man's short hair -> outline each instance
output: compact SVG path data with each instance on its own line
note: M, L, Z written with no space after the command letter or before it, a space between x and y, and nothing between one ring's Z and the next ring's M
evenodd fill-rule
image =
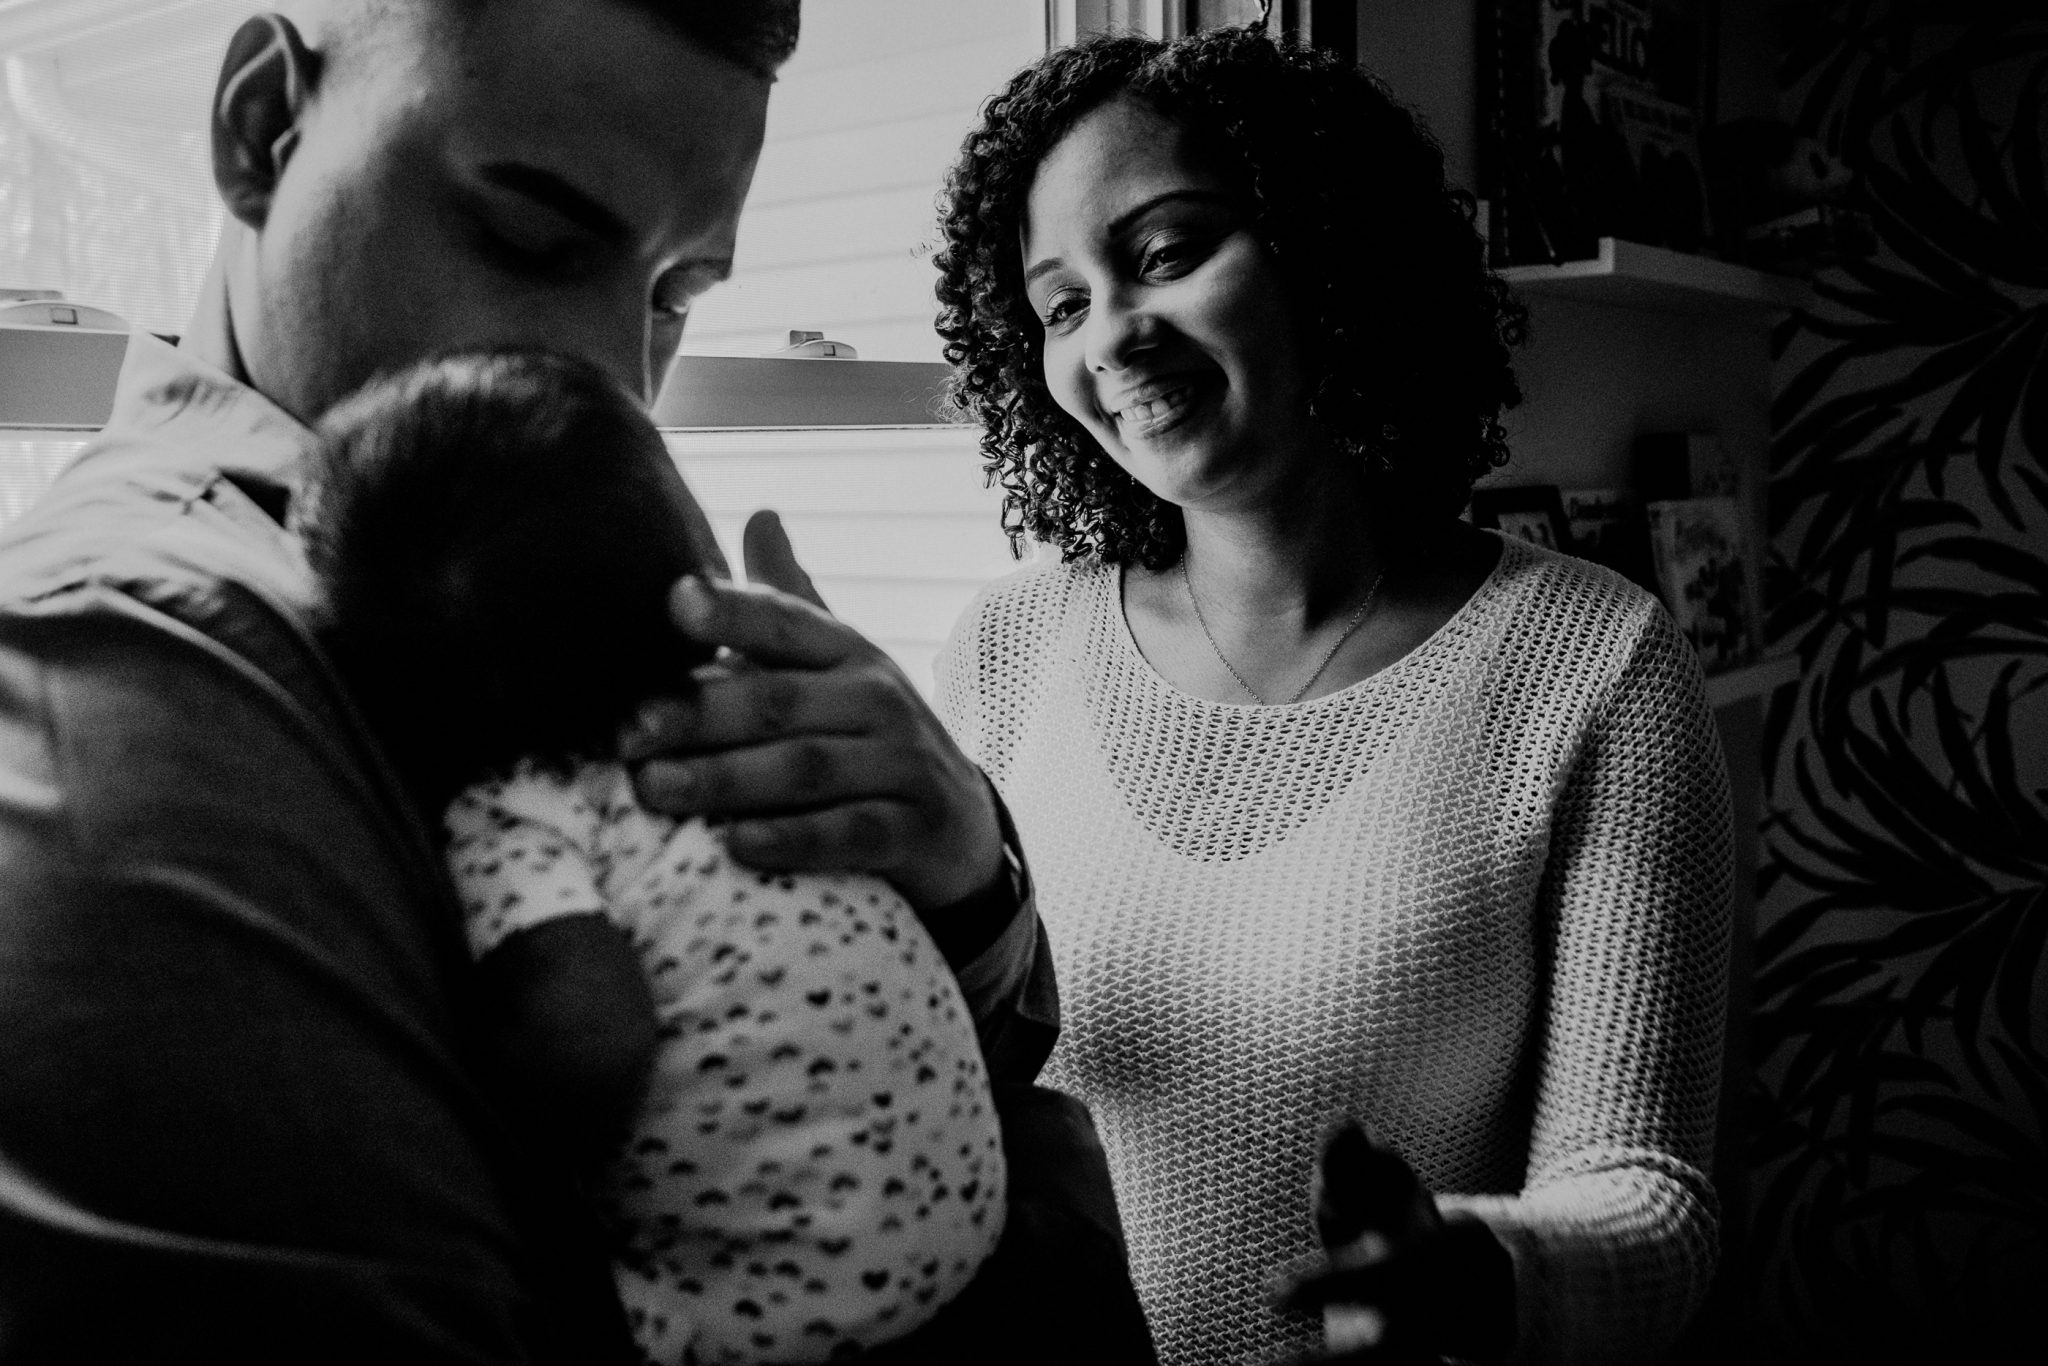
M648 14L690 39L764 78L771 78L793 52L798 39L800 0L589 0L593 3L615 3ZM451 0L457 9L474 13L491 0ZM419 0L372 0L374 9L387 11L395 5L415 3Z

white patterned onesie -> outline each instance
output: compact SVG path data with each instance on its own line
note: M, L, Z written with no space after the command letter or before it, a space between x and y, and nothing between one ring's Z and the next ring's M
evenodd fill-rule
M470 788L448 808L449 864L464 903L470 947L479 957L510 935L559 916L599 911L630 934L652 988L662 1039L645 1101L607 1185L606 1200L628 1239L614 1272L643 1352L656 1363L812 1362L905 1335L960 1291L992 1249L1003 1225L1005 1172L996 1117L968 1009L946 964L915 914L884 881L859 875L765 875L735 864L703 821L678 822L640 809L622 766L591 763L562 776L523 763L510 778Z

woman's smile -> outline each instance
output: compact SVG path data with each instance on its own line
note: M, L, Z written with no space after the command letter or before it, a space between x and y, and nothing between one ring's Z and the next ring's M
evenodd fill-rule
M1158 497L1179 506L1266 498L1301 484L1302 465L1321 449L1310 428L1295 331L1276 267L1252 229L1240 195L1190 150L1180 127L1144 106L1118 99L1083 116L1042 161L1028 196L1021 241L1028 298L1043 327L1043 371L1051 397L1132 477Z
M1149 382L1130 390L1111 402L1110 413L1124 439L1155 440L1181 429L1206 408L1207 400L1219 392L1219 384L1206 377L1184 375Z

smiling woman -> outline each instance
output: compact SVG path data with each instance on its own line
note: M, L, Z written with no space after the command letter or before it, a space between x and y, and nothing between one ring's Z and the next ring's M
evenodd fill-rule
M1052 396L1127 473L1157 499L1185 510L1244 498L1273 497L1279 484L1289 485L1283 496L1298 500L1320 462L1289 469L1258 457L1263 450L1313 454L1298 338L1282 301L1280 273L1251 229L1250 216L1222 178L1193 155L1181 126L1142 104L1119 99L1084 121L1048 154L1031 186L1023 240L1027 294L1042 322L1045 383Z
M1500 411L1520 396L1508 359L1523 313L1484 265L1470 199L1446 187L1442 152L1388 92L1344 60L1273 40L1255 26L1177 40L1106 37L1050 54L994 95L949 179L940 289L955 399L976 418L1009 529L1064 553L982 592L939 662L940 709L1007 801L1030 858L1060 974L1065 1027L1046 1074L1097 1110L1130 1236L1133 1270L1166 1362L1220 1366L1317 1344L1317 1307L1339 1311L1325 1346L1344 1361L1506 1357L1539 1362L1655 1359L1705 1286L1715 1226L1707 1176L1727 937L1729 798L1695 659L1657 603L1612 574L1460 523L1473 478L1506 457ZM1329 1255L1274 1311L1268 1279L1317 1255Z

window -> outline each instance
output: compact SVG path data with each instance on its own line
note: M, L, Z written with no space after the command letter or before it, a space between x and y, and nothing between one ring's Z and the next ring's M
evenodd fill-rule
M987 96L1046 48L1046 11L1040 0L816 0L805 6L799 49L781 74L770 103L767 141L741 223L734 278L697 305L685 343L687 353L756 355L786 344L788 329L810 329L853 346L863 359L937 362L941 354L932 326L934 273L927 254L935 239L935 201L946 169Z
M728 554L737 548L742 523L755 507L777 507L801 558L830 609L888 652L920 690L930 691L933 658L978 588L1017 567L999 527L1000 494L984 487L977 450L978 430L933 425L922 428L700 430L665 433L685 478L703 503Z
M772 98L767 143L742 222L735 278L700 303L658 421L735 561L739 527L754 507L777 506L826 600L928 688L932 656L979 585L1014 567L998 522L999 496L983 487L973 431L936 425L929 402L940 373L929 256L941 179L984 98L1046 45L1045 0L816 0L805 8L803 37ZM6 0L0 10L0 287L54 288L159 333L183 329L211 256L221 217L208 168L203 122L220 54L235 25L260 6L249 0ZM121 341L112 336L91 368L66 355L38 361L39 379L8 349L0 358L0 433L0 526L24 512L103 415ZM862 361L719 361L708 356L754 356L785 344L790 328L816 329L859 350ZM24 411L22 389L46 399L57 375L80 393ZM12 338L46 351L88 338Z
M664 438L738 572L739 531L754 509L776 507L806 567L831 610L885 650L923 692L929 695L934 657L978 588L1017 567L999 527L1000 495L983 486L975 430L935 425L926 427L844 428L665 429ZM26 435L0 432L0 527L22 515L88 437L82 433Z
M818 329L872 359L937 361L929 253L942 175L982 102L1002 81L1045 49L1045 0L831 0L805 6L802 38L772 97L767 141L741 227L735 278L700 303L685 348L697 354L755 355L783 345L791 328ZM262 7L251 0L10 0L0 4L0 286L48 287L162 333L182 330L211 255L221 218L208 167L204 116L226 39L239 21Z
M212 186L205 131L207 101L227 35L255 7L238 0L17 0L0 6L0 240L0 287L55 288L69 299L109 309L139 327L170 333L183 329L210 259L222 214Z

